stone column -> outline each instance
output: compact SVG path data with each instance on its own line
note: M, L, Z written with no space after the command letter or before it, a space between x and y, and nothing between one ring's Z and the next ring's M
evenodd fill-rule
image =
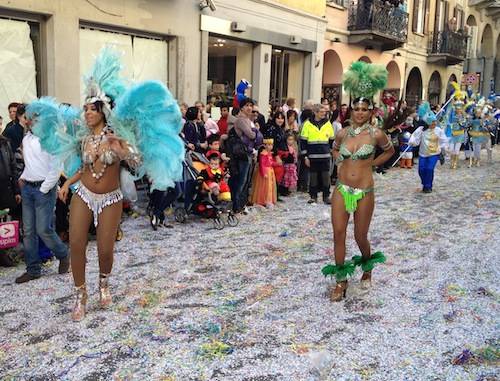
M201 60L200 83L200 93L199 91L200 96L199 100L205 103L207 99L207 92L208 70L208 53L209 33L206 31L201 31L201 57L200 62Z
M267 44L259 44L254 48L253 53L252 83L252 97L258 102L261 113L265 113L269 103L269 97L271 73L272 46ZM237 79L238 82L241 78Z
M79 107L81 101L80 86L80 50L79 21L76 8L71 12L71 6L68 6L63 15L58 15L47 18L46 29L47 59L46 64L47 82L47 94L53 96L60 102L67 102Z
M483 79L481 92L483 96L488 97L488 96L490 92L491 81L493 77L494 71L494 58L492 57L485 57L484 60L484 68L482 73Z

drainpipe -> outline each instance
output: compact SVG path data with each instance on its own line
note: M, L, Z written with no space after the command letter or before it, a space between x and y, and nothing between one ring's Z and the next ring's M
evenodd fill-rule
M485 73L486 59L485 55L481 57L482 61L482 64L480 80L479 89L479 94L482 94L483 90L483 86L485 78L484 77Z
M407 74L408 64L409 63L405 62L404 73L404 81L403 86L401 99L406 100L406 96L407 78Z

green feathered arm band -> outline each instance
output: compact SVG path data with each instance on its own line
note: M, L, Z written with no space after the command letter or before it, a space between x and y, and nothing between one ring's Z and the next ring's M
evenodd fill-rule
M350 276L354 273L355 269L355 265L352 261L348 261L341 265L334 265L330 264L323 267L322 272L325 277L329 275L335 277L338 283L339 282L346 280L348 276Z
M383 263L387 260L385 256L382 252L378 251L371 255L369 259L364 259L360 256L354 256L352 257L352 261L355 266L361 266L361 267L364 272L368 272L373 270L373 269L377 263Z

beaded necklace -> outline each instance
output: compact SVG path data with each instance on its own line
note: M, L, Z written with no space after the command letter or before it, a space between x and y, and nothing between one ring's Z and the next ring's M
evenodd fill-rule
M359 127L353 128L355 127L350 126L347 132L348 136L353 137L357 136L366 130L369 130L371 126L369 123L365 123L365 124Z
M92 154L93 158L91 163L89 164L89 168L92 174L92 177L96 179L96 181L100 180L104 174L105 170L106 170L107 166L106 162L101 161L102 166L100 171L96 171L95 167L95 163L99 158L99 149L102 142L106 133L106 126L101 132L101 133L97 135L92 135L94 134L88 136L89 142L93 150Z

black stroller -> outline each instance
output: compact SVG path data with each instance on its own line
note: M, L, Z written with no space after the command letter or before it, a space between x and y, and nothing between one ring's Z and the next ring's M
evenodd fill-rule
M204 155L193 151L187 151L183 163L183 182L177 184L179 195L178 202L184 204L175 208L174 213L175 220L180 223L185 223L189 215L197 215L203 218L212 219L214 228L220 230L224 228L226 224L233 227L238 225L239 221L232 211L232 206L230 202L226 202L214 200L211 193L204 189L203 185L203 181L199 179L200 172L207 166L208 162Z

